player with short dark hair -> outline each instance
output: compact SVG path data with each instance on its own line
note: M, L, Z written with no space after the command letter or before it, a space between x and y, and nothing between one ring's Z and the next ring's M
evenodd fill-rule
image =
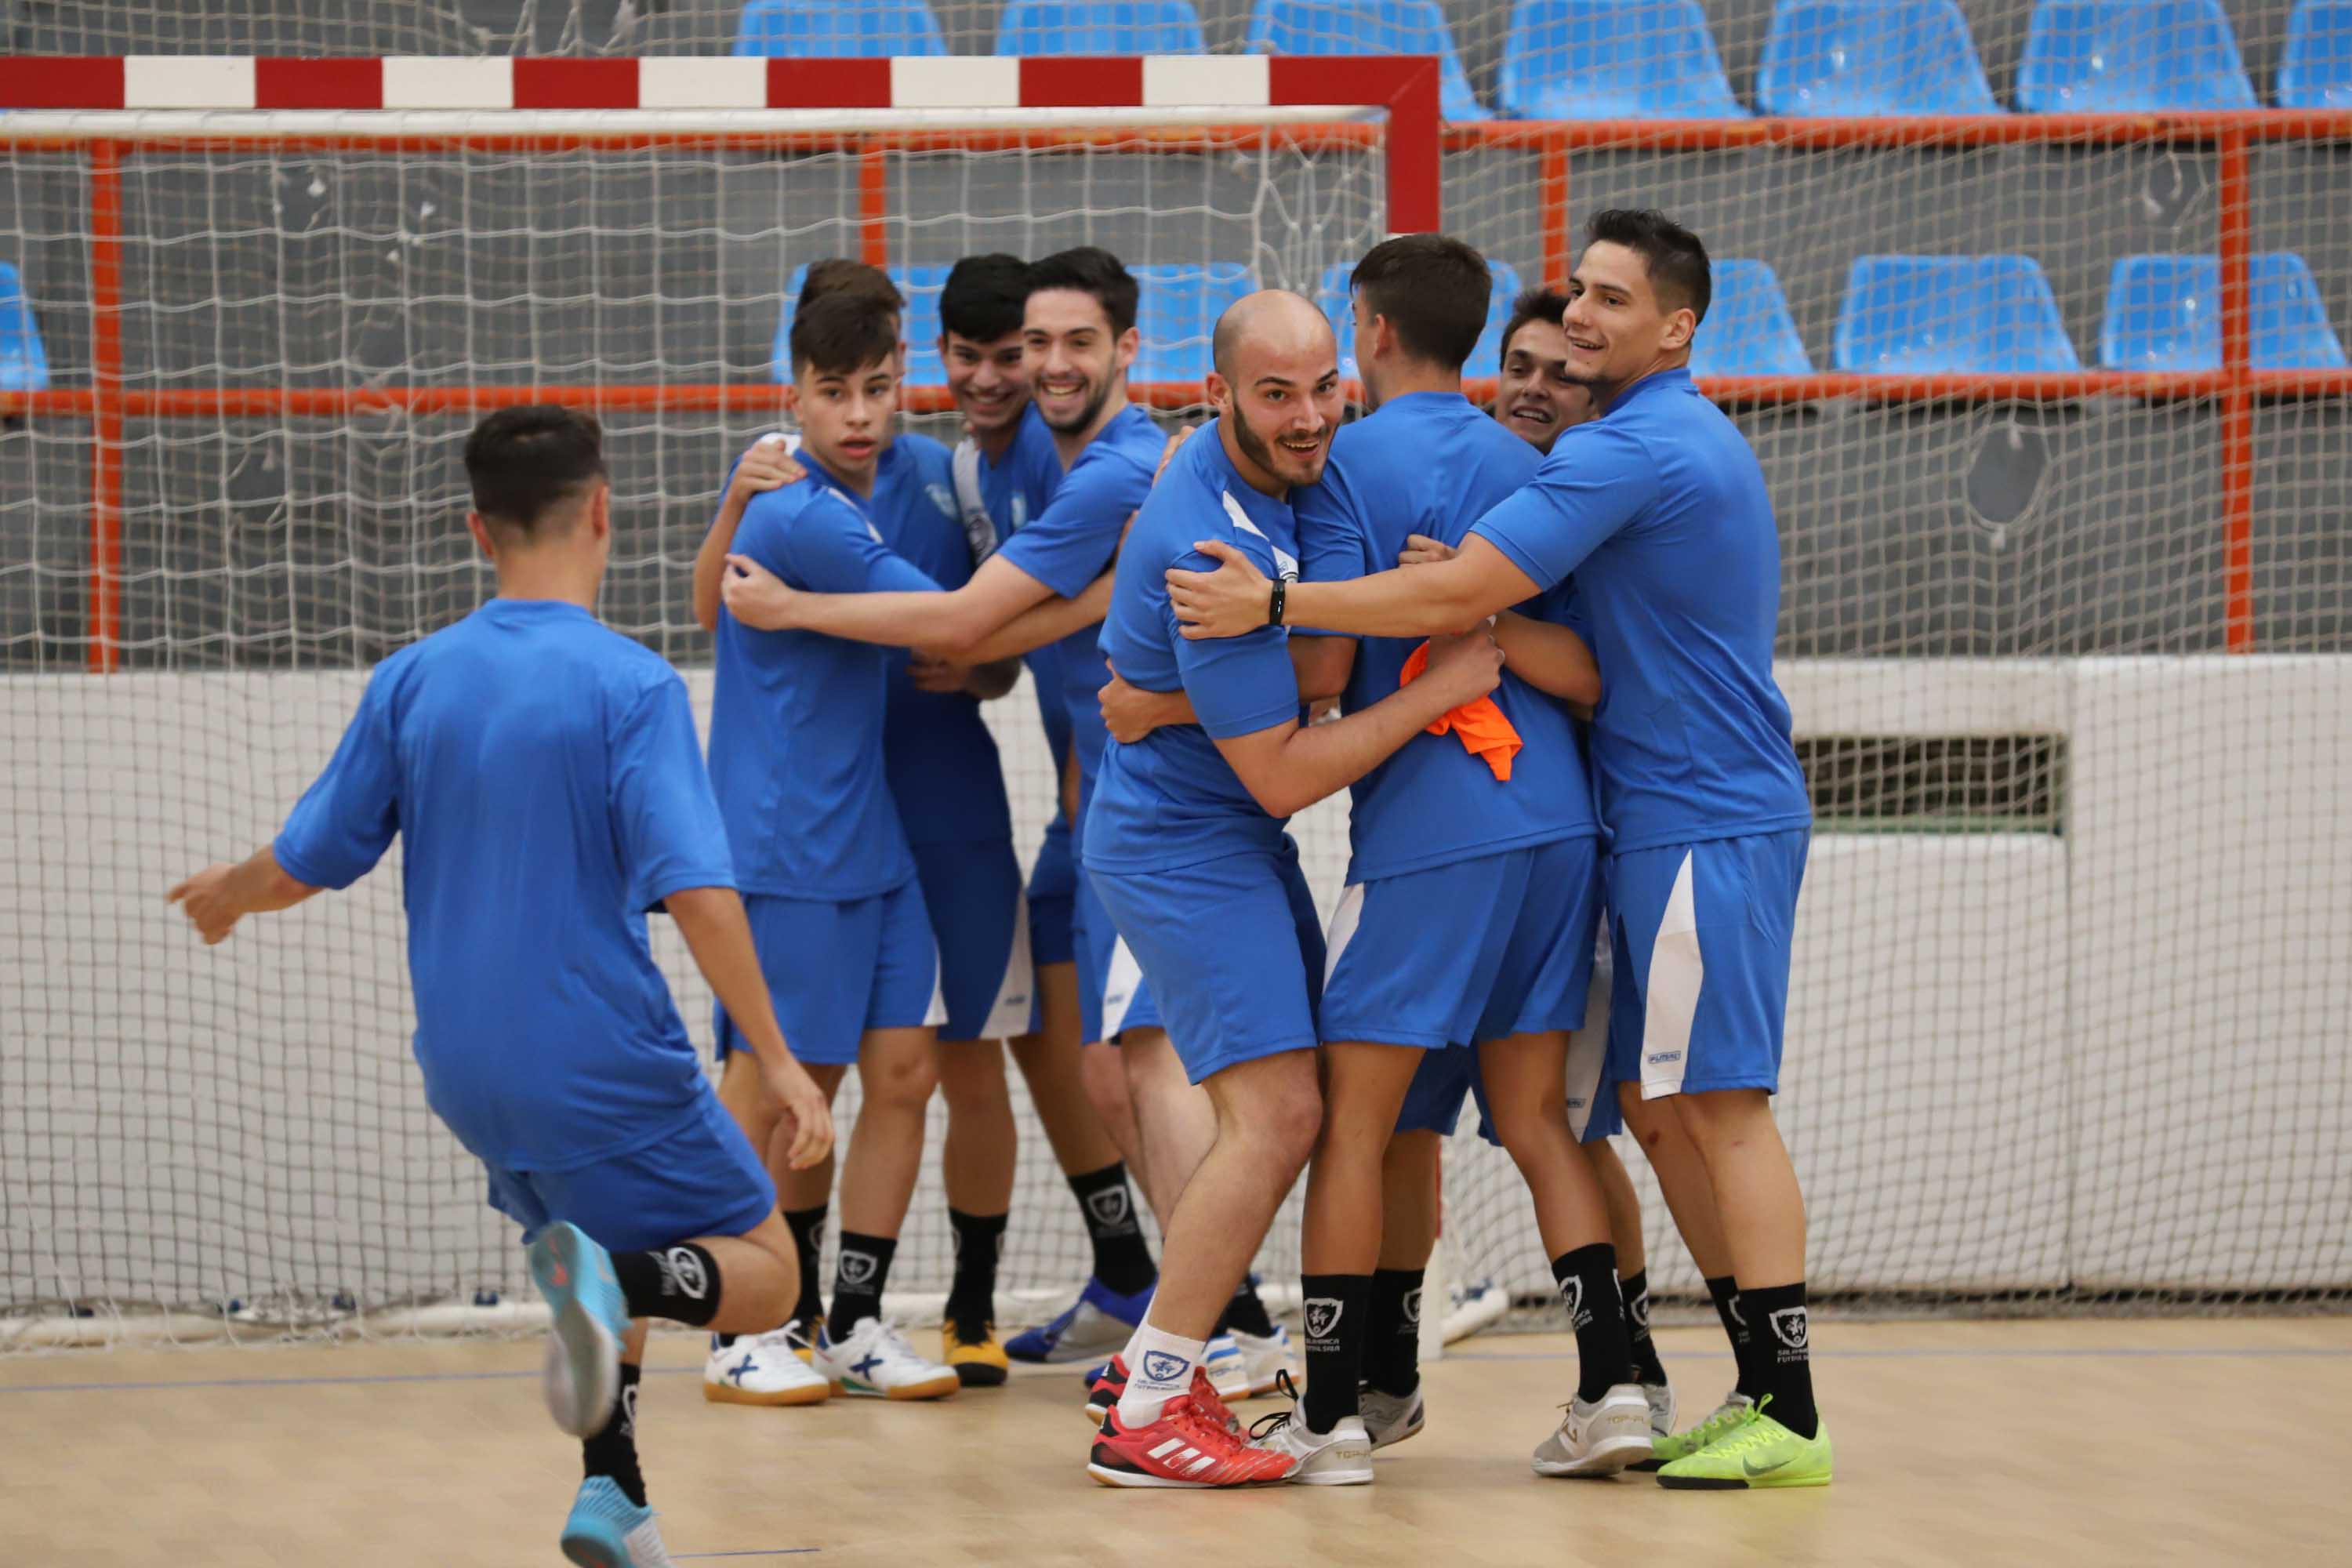
M1562 323L1569 301L1566 295L1538 286L1519 293L1503 331L1495 417L1546 455L1561 432L1596 416L1590 390L1567 374L1568 344Z
M1239 636L1276 617L1368 635L1406 636L1463 625L1576 577L1594 652L1607 678L1591 733L1602 821L1613 837L1607 872L1618 973L1644 1014L1637 1058L1613 1041L1610 1074L1625 1103L1667 1100L1706 1164L1751 1342L1735 1394L1692 1433L1658 1447L1669 1488L1822 1486L1832 1479L1832 1451L1811 1390L1802 1195L1769 1107L1779 1079L1794 913L1810 838L1811 808L1771 664L1780 596L1778 537L1763 473L1740 431L1692 384L1687 358L1709 297L1706 250L1696 236L1657 213L1607 210L1593 216L1565 320L1571 374L1590 386L1603 417L1561 435L1532 484L1480 520L1453 560L1278 594L1244 553L1224 549L1218 571L1171 573L1171 594L1192 637Z
M270 844L239 865L212 865L170 890L207 944L222 942L244 915L284 909L364 876L400 836L418 1062L433 1110L488 1170L491 1204L523 1225L533 1277L553 1314L545 1390L559 1426L583 1439L584 1479L562 1539L572 1560L644 1567L667 1563L635 1448L635 1415L646 1317L750 1332L772 1328L789 1309L799 1265L767 1174L713 1094L647 945L646 911L667 908L707 980L740 1019L752 1068L731 1087L738 1097L763 1100L796 1166L824 1159L832 1135L824 1099L784 1044L756 960L682 680L658 656L598 625L591 611L610 551L609 490L595 420L562 407L501 409L476 426L464 454L475 501L467 527L499 574L496 598L378 664L335 755Z

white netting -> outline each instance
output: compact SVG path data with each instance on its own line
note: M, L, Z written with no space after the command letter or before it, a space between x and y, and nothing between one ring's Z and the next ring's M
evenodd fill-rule
M520 1285L507 1230L480 1207L480 1179L424 1109L410 1060L394 875L198 951L159 894L185 868L258 842L330 749L369 661L464 613L488 587L457 523L468 387L640 388L607 412L621 533L604 614L707 682L708 645L686 614L686 573L728 458L773 420L765 378L778 308L793 266L878 243L896 264L1096 241L1139 265L1247 264L1263 281L1310 288L1383 229L1378 150L1303 147L1282 131L1180 150L1110 137L1080 153L989 137L889 161L877 227L857 144L762 153L680 135L604 151L146 150L121 156L121 674L89 676L96 443L85 407L40 405L0 431L0 701L9 738L0 944L0 1309L466 1300ZM1771 479L1784 541L1783 670L1822 817L1800 930L1783 1115L1811 1201L1816 1287L1879 1300L2338 1292L2352 1278L2352 1071L2336 1044L2352 991L2352 843L2340 782L2352 757L2352 418L2341 395L2258 398L2239 430L2221 397L1971 392L1915 378L1885 395L1749 405L1740 414ZM1894 281L1845 330L1861 365L1891 366L1921 338L2005 370L2054 337L2095 368L2118 260L2218 251L2225 162L2202 143L1946 150L1648 147L1628 134L1568 149L1564 212L1548 210L1543 153L1457 144L1446 160L1446 221L1532 283L1567 255L1560 235L1603 204L1659 205L1696 226L1720 258L1770 265L1803 359L1832 371L1858 257L1976 254L2031 257L2050 288L2039 339L2004 304ZM58 396L90 387L98 354L92 158L78 147L7 148L0 258L18 268ZM2252 250L2301 256L2327 317L2352 325L2352 195L2339 146L2283 142L2248 155ZM1548 1283L1523 1194L1502 1158L1460 1138L1448 1155L1448 1222L1465 1271L1529 1293ZM1086 1256L1065 1189L1027 1110L1007 1288L1066 1288ZM1026 689L996 706L1025 855L1051 804ZM893 1283L937 1290L950 1265L941 1199L927 1175ZM1297 827L1327 909L1345 857L1334 807ZM1666 1290L1696 1283L1653 1200L1653 1278ZM2141 310L2192 333L2212 294ZM707 998L666 947L689 1022L707 1033ZM1287 1215L1261 1262L1279 1280L1296 1267ZM346 394L409 400L425 386L456 405L358 408Z

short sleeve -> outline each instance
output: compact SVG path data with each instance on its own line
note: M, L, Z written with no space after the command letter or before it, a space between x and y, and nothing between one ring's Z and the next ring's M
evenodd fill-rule
M1352 489L1334 466L1327 466L1324 481L1291 491L1290 500L1296 522L1302 582L1341 582L1363 576L1368 572L1369 545ZM1352 641L1361 640L1349 634L1325 632L1303 626L1294 630L1303 636L1346 636Z
M611 738L611 792L614 830L632 910L650 909L670 894L694 888L736 886L723 824L706 773L684 684L672 674L655 683L623 714Z
M1112 563L1128 519L1150 492L1150 476L1113 453L1090 461L1082 456L1043 513L1005 541L997 554L1063 598L1076 598Z
M1265 626L1234 637L1188 639L1182 637L1171 609L1166 609L1166 629L1173 648L1178 673L1201 728L1213 739L1232 739L1297 721L1301 707L1296 673L1289 656L1286 628ZM1187 571L1214 570L1216 562L1189 551L1172 564Z
M841 594L900 591L940 592L940 584L884 543L861 512L835 492L824 491L807 499L793 516L779 509L761 517L761 539L768 547L749 552L796 584L814 592Z
M379 673L370 683L331 761L294 807L272 845L273 855L285 873L310 887L342 889L373 868L391 844L398 828L398 775L386 698L387 685Z
M1600 421L1565 431L1527 487L1491 509L1471 528L1471 534L1486 538L1534 582L1548 589L1556 585L1604 541L1633 521L1656 498L1656 466L1637 439Z

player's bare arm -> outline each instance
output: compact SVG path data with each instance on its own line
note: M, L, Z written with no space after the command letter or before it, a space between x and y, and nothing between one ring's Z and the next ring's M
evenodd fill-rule
M1452 560L1393 570L1348 581L1288 584L1281 624L1369 636L1399 637L1433 636L1459 631L1538 594L1542 588L1485 538L1473 534ZM1170 598L1187 639L1231 637L1270 624L1273 584L1244 554L1223 541L1196 542L1194 549L1223 563L1214 572L1167 571Z
M1499 682L1502 661L1499 648L1483 627L1464 636L1434 638L1427 670L1422 678L1363 710L1336 721L1307 727L1294 721L1235 738L1216 740L1217 749L1261 807L1273 816L1287 816L1355 783L1444 713L1490 693Z
M1055 642L1102 621L1108 610L1115 569L1106 569L1077 598L1065 599L1056 595L1042 600L963 651L966 658L979 661L1013 660L1032 650Z
M821 1163L831 1151L834 1134L827 1099L791 1052L777 1022L740 896L732 888L710 887L669 893L664 902L703 976L760 1065L761 1083L793 1128L789 1159L793 1169L808 1169Z
M745 510L754 496L804 479L807 470L786 448L784 436L772 433L761 438L740 458L711 525L697 554L692 575L692 608L697 623L708 631L715 629L727 557Z
M283 910L310 898L321 889L296 879L280 867L271 847L267 845L240 863L215 863L183 880L169 890L166 901L179 905L206 946L224 941L245 915Z
M1507 611L1495 619L1494 634L1511 672L1528 684L1587 712L1600 702L1601 674L1587 643L1570 627Z
M1107 729L1114 740L1133 744L1157 728L1199 721L1188 695L1184 691L1159 692L1130 685L1111 668L1111 680L1098 692ZM1354 645L1351 639L1293 637L1288 648L1303 702L1311 706L1331 702L1344 692L1353 661Z
M746 625L766 630L798 629L888 647L922 647L958 662L972 662L971 650L1021 613L1053 596L1051 589L1000 556L984 561L969 583L950 591L824 595L793 589L749 558L730 553L721 595L730 613Z

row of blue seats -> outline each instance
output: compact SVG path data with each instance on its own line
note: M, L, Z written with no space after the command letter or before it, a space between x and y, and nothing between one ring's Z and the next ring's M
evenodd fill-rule
M1534 119L1744 119L1750 111L1735 98L1696 0L1515 0L1501 61L1497 97L1504 114ZM1963 16L1952 0L1777 0L1757 76L1757 110L1768 116L1885 116L2000 113ZM2254 109L2259 103L2220 0L2037 0L2014 89L2021 112L2112 112ZM1245 41L1250 50L1293 55L1431 54L1442 59L1443 113L1453 121L1491 119L1465 74L1438 0L1255 0ZM740 55L809 57L947 54L946 38L925 0L747 0L734 51ZM1007 0L994 43L1000 56L1202 53L1206 40L1192 0ZM2290 19L2274 93L2280 108L2352 109L2352 0L2298 0Z
M2082 368L2040 264L2026 257L1863 256L1853 261L1832 343L1833 368L1841 372L1900 375L2066 372ZM2219 260L2211 256L2144 255L2122 258L2112 269L2098 350L2102 369L2181 374L2220 368L2221 361ZM1699 376L1802 376L1814 371L1773 268L1759 260L1717 258L1713 265L1713 304L1695 343L1692 369ZM1140 351L1131 374L1137 382L1195 382L1209 371L1210 330L1227 304L1261 286L1252 270L1241 263L1139 266ZM2267 253L2250 258L2250 361L2263 369L2342 369L2348 362L2308 266L2293 253ZM941 384L937 301L948 267L918 265L889 269L910 302L905 327L911 382ZM1499 370L1500 333L1522 279L1509 264L1496 262L1486 331L1465 371L1488 377ZM1346 264L1326 269L1317 294L1339 331L1342 371L1356 374ZM793 272L774 347L774 374L784 377L791 312L806 269Z

